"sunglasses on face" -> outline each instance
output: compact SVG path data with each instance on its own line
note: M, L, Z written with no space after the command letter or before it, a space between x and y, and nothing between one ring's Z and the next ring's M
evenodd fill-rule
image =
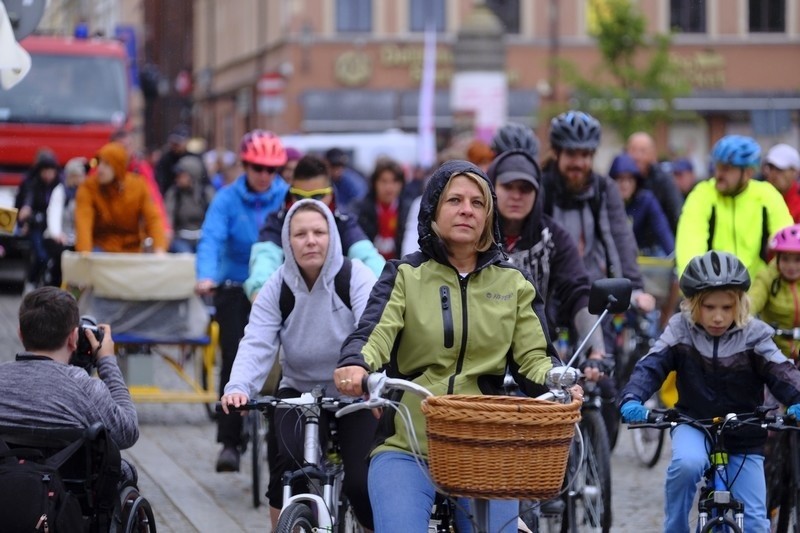
M293 187L289 189L290 194L295 201L306 199L322 200L326 196L333 193L333 188L329 186L325 188L308 191Z
M251 170L257 173L262 173L266 172L271 174L277 172L278 167L268 166L256 164L250 164L249 167Z

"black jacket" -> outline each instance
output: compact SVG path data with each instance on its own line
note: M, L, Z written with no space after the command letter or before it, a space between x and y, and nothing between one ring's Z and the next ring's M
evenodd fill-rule
M358 224L370 240L374 243L378 232L377 208L374 193L370 192L366 197L352 206L353 211L357 214ZM395 249L396 257L401 257L402 246L409 209L413 199L402 193L398 200L398 212L397 227L395 235Z

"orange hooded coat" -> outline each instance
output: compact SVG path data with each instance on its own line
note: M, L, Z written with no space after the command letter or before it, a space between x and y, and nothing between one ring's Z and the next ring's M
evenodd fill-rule
M97 154L99 159L107 163L114 170L114 180L107 184L101 184L96 173L90 176L82 183L77 192L75 217L76 235L76 252L90 252L97 248L105 252L126 253L142 252L142 243L144 236L150 236L153 240L153 248L158 251L166 251L167 245L163 222L143 180L127 172L128 155L123 145L113 142L102 147Z

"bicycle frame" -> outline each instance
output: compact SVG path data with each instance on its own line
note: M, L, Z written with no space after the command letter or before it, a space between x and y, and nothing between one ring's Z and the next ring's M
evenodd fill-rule
M322 389L316 388L311 392L306 392L295 398L278 398L269 396L250 401L237 410L250 410L254 409L264 412L270 407L300 410L303 422L303 466L295 470L284 472L282 477L283 491L283 504L281 513L294 503L301 502L308 504L316 516L317 528L321 531L332 531L338 519L338 499L341 492L344 473L343 465L336 463L326 464L319 446L320 428L320 417L323 409L337 410L340 405L350 403L346 400L336 398L324 397ZM292 495L292 482L297 479L303 479L320 483L322 490L321 495L310 491Z

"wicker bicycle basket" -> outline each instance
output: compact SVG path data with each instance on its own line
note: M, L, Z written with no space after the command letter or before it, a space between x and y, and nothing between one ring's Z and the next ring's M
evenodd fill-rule
M494 499L548 499L557 495L562 487L570 446L576 422L580 420L580 401L564 404L528 398L507 396L449 395L426 398L421 405L427 424L429 469L434 481L450 495Z

